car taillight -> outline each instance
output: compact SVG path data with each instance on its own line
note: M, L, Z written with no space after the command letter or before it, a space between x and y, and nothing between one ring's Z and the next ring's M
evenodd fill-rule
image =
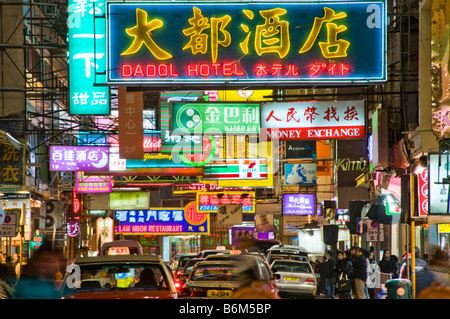
M199 288L193 288L191 294L192 297L201 297L205 296L205 293L203 289Z
M315 284L315 280L310 278L311 279L308 279L304 282L306 283L310 283Z

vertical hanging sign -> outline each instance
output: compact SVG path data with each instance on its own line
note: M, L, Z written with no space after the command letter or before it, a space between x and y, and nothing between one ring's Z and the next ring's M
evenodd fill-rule
M105 15L105 0L90 0L84 1L68 0L68 15L69 59L70 115L106 115L110 113L110 106L109 87L96 86L98 84L105 83L106 61L106 38Z
M143 159L144 155L143 142L143 92L127 92L125 87L119 87L118 91L119 103L118 105L119 109L119 156L123 159Z

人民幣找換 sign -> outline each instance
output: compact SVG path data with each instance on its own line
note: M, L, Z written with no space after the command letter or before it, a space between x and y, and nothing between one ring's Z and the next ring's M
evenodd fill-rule
M291 86L300 83L365 83L386 81L386 1L315 1L229 1L225 2L211 1L173 1L107 2L107 81L109 85L124 84L147 84L157 87L233 87L245 85L250 86Z

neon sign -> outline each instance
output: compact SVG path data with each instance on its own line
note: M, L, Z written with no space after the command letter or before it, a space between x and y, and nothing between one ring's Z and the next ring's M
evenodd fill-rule
M260 1L202 2L172 1L124 2L107 2L107 50L108 60L107 83L111 85L141 83L164 87L184 87L226 86L230 87L244 85L261 86L269 83L273 85L294 85L300 82L317 83L382 82L387 80L386 61L386 0L364 1L316 1L304 2L291 1L269 2Z
M242 213L253 213L255 210L255 192L232 192L197 192L197 210L201 212L208 212L217 213L220 205L242 205Z
M197 211L195 202L191 202L184 208L152 208L148 210L121 210L115 212L115 219L118 221L119 225L115 227L115 233L128 234L153 234L151 235L175 234L182 235L209 234L209 218L208 214Z

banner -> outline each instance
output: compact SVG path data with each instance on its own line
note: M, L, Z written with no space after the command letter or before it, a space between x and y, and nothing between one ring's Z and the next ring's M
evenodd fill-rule
M285 185L289 185L298 184L306 186L307 185L315 185L317 182L317 163L300 163L298 164L284 164L285 174Z
M143 131L143 92L127 92L125 87L118 87L118 101L119 115L118 119L119 129L119 156L123 159L142 159L144 154L143 139L144 138Z

